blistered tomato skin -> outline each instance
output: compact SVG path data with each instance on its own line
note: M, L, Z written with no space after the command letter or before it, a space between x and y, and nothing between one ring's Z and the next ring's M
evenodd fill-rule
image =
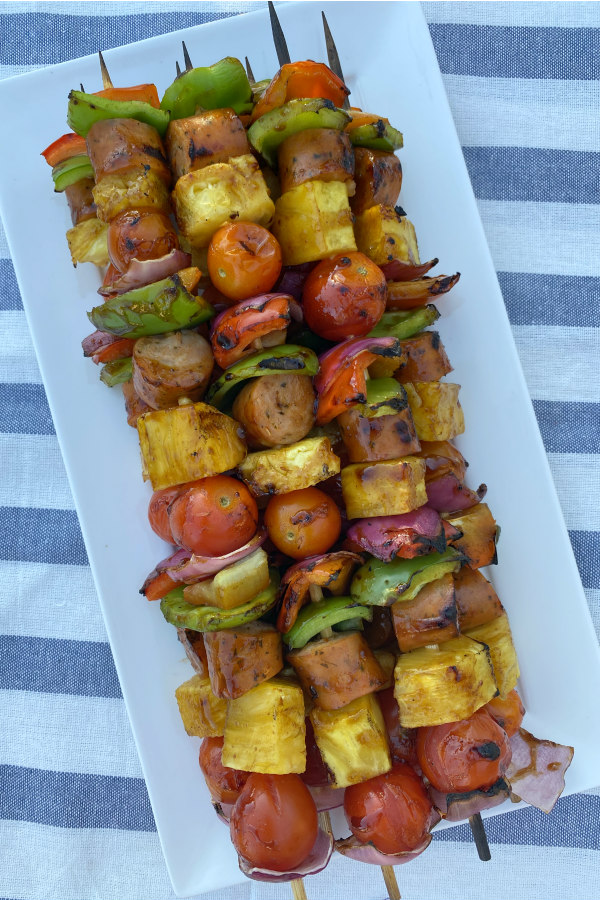
M204 738L201 744L199 754L199 763L212 799L220 803L232 804L236 802L249 776L248 772L233 769L223 766L221 759L224 738L220 737Z
M175 500L168 509L169 522L175 543L191 552L204 556L221 556L239 549L254 536L258 523L258 509L254 499L244 484L236 479L228 476L219 475L201 479L196 482Z
M317 265L308 276L303 289L303 309L305 319L310 329L318 335L330 341L342 341L347 339L366 336L379 321L385 310L387 289L385 277L380 268L361 252L350 252L325 260Z
M144 210L128 210L119 214L109 225L107 237L109 258L112 264L119 271L124 273L133 258L141 260L159 258L179 247L178 238L168 217L164 213L150 209Z
M480 709L467 719L458 722L417 729L417 755L421 769L435 789L445 792L467 792L491 787L506 771L511 759L511 748L507 734L485 709Z
M311 852L318 835L318 817L316 807L309 790L298 775L266 775L251 773L232 811L230 824L231 838L238 854L254 866L283 872L292 870L303 862Z
M238 222L222 226L213 236L209 245L207 261L210 279L215 288L228 299L235 301L245 300L269 291L278 279L282 266L282 257L280 245L274 236L268 230L257 224L249 222Z
M363 843L371 843L382 853L392 854L414 850L422 844L429 830L433 806L423 783L412 767L405 763L399 763L389 772L347 788L344 797L344 810L347 822L353 834Z
M338 539L341 529L341 515L333 499L317 488L312 487L274 496L270 501L265 512L264 521L271 540L281 552L295 559L302 559L327 552Z

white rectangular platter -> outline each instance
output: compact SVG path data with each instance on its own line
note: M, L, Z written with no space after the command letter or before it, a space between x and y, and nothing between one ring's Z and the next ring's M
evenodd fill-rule
M291 3L278 6L292 58L326 60L320 13L325 8L355 105L388 117L404 134L402 204L417 229L422 258L440 257L438 271L463 273L458 287L441 303L440 331L455 370L451 379L461 384L467 431L458 444L470 463L470 485L489 484L488 503L502 527L498 567L490 574L510 617L521 666L521 692L528 711L525 724L534 734L575 746L575 757L567 778L567 792L586 790L600 782L600 721L587 702L590 686L600 682L600 654L454 126L427 28L418 3ZM147 526L146 510L151 488L142 481L136 431L127 427L121 393L99 383L98 369L82 356L80 341L91 329L84 312L97 304L98 275L92 266L71 267L64 235L70 223L64 197L54 194L47 165L38 153L64 131L68 91L83 82L89 91L101 88L97 57L87 57L0 83L0 99L10 133L19 134L20 162L16 167L12 142L0 141L0 208L59 441L62 449L169 872L177 895L185 896L243 881L226 829L215 820L197 763L198 741L185 735L172 692L192 673L171 627L164 622L157 605L148 604L137 595L141 582L167 548ZM278 69L266 10L107 51L106 62L117 84L156 83L161 95L172 79L183 37L196 64L209 64L225 56L250 57L256 78L271 76ZM43 227L43 240L32 241L31 213Z

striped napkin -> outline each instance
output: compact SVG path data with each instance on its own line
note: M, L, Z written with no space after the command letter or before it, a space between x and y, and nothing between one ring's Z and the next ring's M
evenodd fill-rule
M79 527L30 339L4 234L0 231L0 433L2 537L0 547L0 898L18 900L167 900L173 897L104 629ZM435 2L424 6L522 362L595 625L600 631L600 423L600 124L600 3L473 3ZM600 795L594 791L561 800L550 817L530 808L491 820L486 826L494 858L484 866L478 860L466 826L439 833L424 856L397 871L403 896L412 900L501 900L596 900L600 895ZM260 3L198 2L1 3L0 7L0 78L263 6ZM379 871L335 858L325 873L309 882L310 900L384 897ZM281 899L291 897L289 887L250 883L203 897ZM32 209L32 252L44 232ZM53 480L40 482L37 473L40 456ZM2 135L13 142L18 167L19 135Z

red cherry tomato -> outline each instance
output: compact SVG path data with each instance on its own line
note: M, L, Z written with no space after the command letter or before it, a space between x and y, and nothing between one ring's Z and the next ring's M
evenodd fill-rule
M318 819L316 807L309 790L298 775L266 775L251 773L242 790L231 814L231 839L238 853L253 865L278 871L287 871L301 864L311 852L318 834Z
M418 764L416 752L416 729L410 729L404 728L400 725L398 704L394 696L394 688L388 688L377 693L377 698L382 711L387 732L393 764L405 762L413 766Z
M487 789L504 774L511 760L511 747L506 733L485 709L480 709L467 719L452 723L417 729L417 752L419 763L424 774L436 789L445 792L467 792L479 789Z
M306 767L304 772L300 776L305 784L312 786L323 786L329 784L330 780L328 776L328 771L323 760L315 739L313 727L308 716L305 721L306 723Z
M519 696L516 690L513 690L504 698L497 697L488 702L484 707L505 731L510 738L516 734L520 727L525 713L525 709Z
M128 210L121 213L111 221L107 233L109 258L113 266L121 272L125 271L133 258L142 259L157 259L179 247L177 235L168 216L161 212L151 209Z
M169 508L169 522L175 543L194 553L206 556L220 556L240 548L255 535L258 522L258 512L256 502L244 484L234 478L223 475L202 478L177 497Z
M261 226L250 222L237 222L224 225L214 234L208 248L208 268L210 279L219 292L229 299L238 301L247 299L269 291L278 279L282 265L282 255L279 243L269 231Z
M331 342L366 336L379 321L385 310L387 286L385 277L379 267L361 252L350 252L322 261L309 274L303 289L303 308L305 320L312 331Z
M412 767L401 762L389 772L347 788L344 797L344 810L347 822L354 835L363 843L371 842L380 852L390 854L414 850L422 843L429 830L432 810L432 804L422 781Z
M328 495L316 488L312 487L272 497L265 512L264 521L271 540L281 552L295 559L302 559L327 552L338 539L341 529L341 515L335 503Z
M212 799L220 803L232 804L236 802L248 778L249 773L223 766L221 759L224 738L220 737L204 738L201 744L199 754L199 763Z

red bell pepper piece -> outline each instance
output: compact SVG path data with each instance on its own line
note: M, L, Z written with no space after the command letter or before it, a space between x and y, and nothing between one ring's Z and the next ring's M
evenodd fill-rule
M84 138L72 132L62 135L44 150L41 154L52 168L65 160L77 155L87 154L87 146Z
M256 351L255 341L273 332L286 330L291 320L291 307L298 307L292 297L286 294L270 293L243 301L223 311L214 321L211 332L211 344L216 362L224 370L240 359Z
M103 97L107 99L126 102L133 101L140 101L148 103L155 108L160 108L160 103L156 86L153 84L140 84L142 85L120 88L111 87L95 93L94 96Z
M326 65L309 60L287 64L281 67L254 108L252 115L252 121L256 121L260 117L290 100L311 98L328 99L338 107L342 107L345 99L350 92L341 79L330 70Z

